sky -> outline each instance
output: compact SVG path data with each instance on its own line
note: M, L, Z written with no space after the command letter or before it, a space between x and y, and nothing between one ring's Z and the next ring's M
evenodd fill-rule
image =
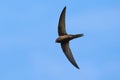
M120 80L120 0L0 0L0 80ZM72 65L67 59L61 49L60 44L56 43L55 44L55 40L58 36L57 30L58 26L58 21L62 10L65 6L67 7L66 12L66 25L67 33L73 34L82 33L86 36L76 39L75 39L70 42L70 47L76 61L80 68L80 71Z

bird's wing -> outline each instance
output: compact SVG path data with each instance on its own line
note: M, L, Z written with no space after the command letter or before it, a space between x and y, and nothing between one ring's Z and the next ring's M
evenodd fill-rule
M65 25L65 17L66 9L66 5L62 11L62 12L60 16L58 27L58 32L59 36L67 34L66 32Z
M63 51L65 55L68 59L75 67L79 69L78 65L77 65L76 61L75 61L71 51L69 47L69 42L64 42L66 43L61 43L61 46Z

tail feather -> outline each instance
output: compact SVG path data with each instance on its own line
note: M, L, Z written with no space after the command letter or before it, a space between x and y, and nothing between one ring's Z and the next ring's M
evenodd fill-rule
M74 37L72 38L76 38L84 36L83 34L77 34L72 36Z

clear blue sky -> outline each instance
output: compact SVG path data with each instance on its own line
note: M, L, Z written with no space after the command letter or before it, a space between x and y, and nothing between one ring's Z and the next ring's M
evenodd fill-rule
M120 0L0 0L0 80L120 80ZM57 27L60 14L66 4L67 9L66 14L66 22L67 32L73 34L80 33L84 33L85 36L71 41L70 44L73 54L81 70L79 70L72 66L63 53L59 44L55 43L55 40L58 36L57 31Z

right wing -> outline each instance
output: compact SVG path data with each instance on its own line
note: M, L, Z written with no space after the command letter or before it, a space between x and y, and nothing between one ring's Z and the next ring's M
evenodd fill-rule
M69 47L69 42L64 42L66 43L61 43L61 46L64 53L67 58L75 67L79 69L79 68L76 62L73 57L72 53Z

